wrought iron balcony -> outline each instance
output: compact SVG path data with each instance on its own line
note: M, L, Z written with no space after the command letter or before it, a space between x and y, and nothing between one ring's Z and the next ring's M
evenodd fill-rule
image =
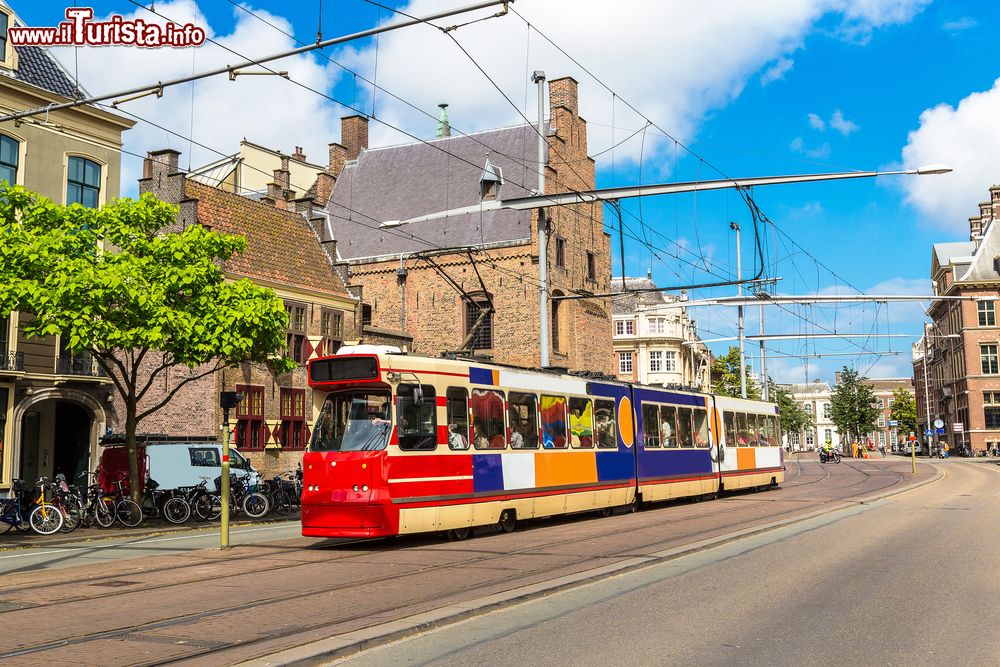
M58 359L57 366L57 374L64 375L70 375L92 377L106 377L104 369L88 354L61 354Z
M24 356L23 352L5 352L0 354L0 371L24 371Z

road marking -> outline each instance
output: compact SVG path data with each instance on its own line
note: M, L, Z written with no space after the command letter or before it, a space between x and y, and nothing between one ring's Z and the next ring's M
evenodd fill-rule
M17 554L0 556L0 559L21 558L31 556L48 555L76 551L82 548L93 550L109 549L139 545L143 545L160 542L185 540L218 536L221 532L205 532L197 535L193 535L136 540L136 541L105 545L104 546L82 543L77 547L67 548L41 552L37 552L29 549ZM286 529L294 527L287 524L277 526L243 529L231 531L239 534Z

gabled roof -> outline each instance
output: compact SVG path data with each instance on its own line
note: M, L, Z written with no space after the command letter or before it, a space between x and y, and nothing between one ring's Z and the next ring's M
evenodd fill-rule
M225 270L240 275L333 295L348 295L347 289L327 254L320 246L319 239L302 216L220 189L185 179L185 196L197 199L198 221L220 232L244 236L247 240L247 249L225 263Z
M961 275L956 275L956 280L965 282L980 281L997 281L1000 277L994 265L994 259L1000 256L1000 234L997 230L998 225L993 220L985 228L983 237L966 271Z
M964 242L937 243L933 245L933 251L934 271L938 268L955 262L955 260L970 259L975 251L975 243L971 241ZM968 263L959 261L958 263Z
M435 212L477 204L480 200L480 178L487 161L502 170L504 183L499 194L503 198L526 196L537 181L537 133L530 124L478 133L363 151L357 161L349 162L337 179L327 206L339 255L346 260L381 257L428 250L510 242L528 242L531 237L531 212L507 210L468 214L394 227L379 227L380 222L406 219Z

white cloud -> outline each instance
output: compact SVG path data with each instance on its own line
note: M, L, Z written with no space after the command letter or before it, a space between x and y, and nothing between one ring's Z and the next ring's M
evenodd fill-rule
M808 120L811 127L821 132L825 131L826 127L826 123L818 114L814 113L808 113Z
M794 60L783 57L777 60L773 65L764 71L760 78L761 85L765 86L776 81L784 79L784 75L791 70L794 64Z
M800 153L804 150L804 143L802 137L797 137L790 143L789 147L793 152Z
M824 159L829 157L831 153L831 146L827 141L822 144L812 149L804 151L805 155L810 158L817 159Z
M835 109L829 123L831 128L835 129L845 137L860 129L858 125L852 121L846 119L840 109Z
M963 17L956 20L948 21L942 24L942 29L953 34L978 26L978 22L974 19L970 17Z
M192 124L192 90L187 84L167 89L161 99L150 97L121 105L121 109L138 115L227 154L238 152L241 137L290 154L296 144L304 147L308 158L325 164L327 143L333 139L329 129L336 126L341 112L334 104L277 76L244 76L231 81L224 75L194 82ZM92 95L174 78L238 62L240 58L209 43L195 49L108 47L78 49L80 80ZM208 26L208 35L237 52L252 57L291 49L298 46L289 38L234 7L236 22L232 34L218 35ZM146 150L170 147L182 151L181 166L199 166L221 156L140 121L135 127L124 135L126 150L145 155ZM270 63L269 68L288 71L291 78L317 90L329 90L338 74L330 68L324 68L309 56L299 56ZM156 11L176 22L207 26L207 20L193 0L156 3ZM135 193L141 166L138 158L123 157L122 194ZM292 32L287 20L258 9L254 12L288 32ZM72 73L74 56L72 49L53 50ZM165 22L152 14L139 8L126 18L136 17L148 22ZM312 184L292 183L293 188L301 192Z
M902 151L903 164L908 168L934 163L946 163L953 167L954 173L942 175L905 178L899 182L906 192L906 200L918 210L929 224L962 235L968 232L968 217L978 213L978 203L987 196L989 186L1000 181L1000 134L997 130L997 120L1000 116L1000 78L989 91L971 93L954 107L944 103L926 110L920 116L920 127L909 134L907 144Z

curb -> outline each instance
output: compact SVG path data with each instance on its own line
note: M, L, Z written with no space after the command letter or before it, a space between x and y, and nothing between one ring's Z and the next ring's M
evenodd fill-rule
M238 663L242 667L304 667L321 664L411 636L568 589L631 572L781 528L858 505L868 505L890 497L907 493L939 481L945 477L945 473L932 464L937 475L901 489L841 502L837 507L827 508L675 547L646 556L629 558L617 563L475 599L464 603L448 605L437 609L335 636Z

